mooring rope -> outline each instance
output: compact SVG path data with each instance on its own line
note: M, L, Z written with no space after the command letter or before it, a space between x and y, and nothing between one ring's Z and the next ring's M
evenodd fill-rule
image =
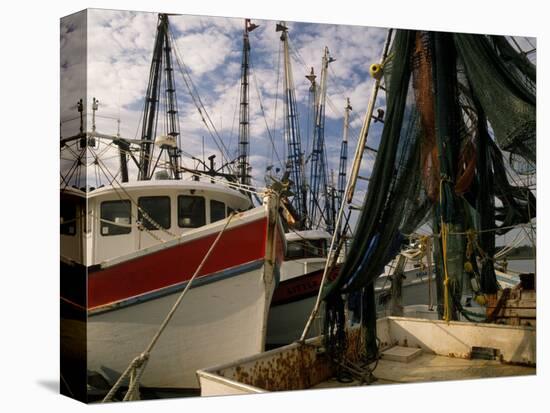
M183 291L182 291L171 309L163 321L157 332L145 350L141 354L134 358L102 401L102 403L110 401L121 385L124 379L130 375L130 384L123 401L134 400L138 398L138 389L139 383L149 359L150 353L168 324L172 318L195 278L201 270L214 249L218 242L230 223L235 214L232 213L212 244Z

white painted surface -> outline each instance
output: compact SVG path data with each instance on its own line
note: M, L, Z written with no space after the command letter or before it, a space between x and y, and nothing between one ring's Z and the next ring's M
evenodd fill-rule
M523 327L480 323L454 322L449 323L439 320L429 320L393 317L381 320L387 320L389 328L389 336L394 342L398 341L401 345L405 340L409 346L421 348L439 355L453 355L459 357L467 357L473 346L495 348L499 350L503 361L518 363L536 363L536 330L531 327Z
M263 351L267 313L273 289L273 282L265 286L262 274L262 268L234 277L190 289L182 303L152 352L142 382L143 387L198 388L196 370L208 366L223 363ZM177 298L176 293L168 296L132 306L90 317L88 321L88 369L100 372L113 382L127 366L131 360L145 349Z
M201 381L201 396L222 395L234 395L256 393L263 393L266 391L256 387L250 386L220 377L209 373L201 372L201 376L209 379Z
M315 271L323 270L326 262L326 258L302 258L298 259L295 259L283 262L281 270L281 282L302 276Z
M316 240L320 239L331 240L331 235L327 231L321 230L305 230L301 231L295 231L285 234L285 237L288 242L304 240Z

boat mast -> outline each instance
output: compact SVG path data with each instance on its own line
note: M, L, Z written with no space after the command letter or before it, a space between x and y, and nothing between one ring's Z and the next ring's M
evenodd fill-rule
M243 34L243 47L241 71L241 78L239 124L239 147L238 170L238 177L240 184L250 186L249 163L249 79L249 64L250 52L249 33L259 26L250 22L250 19L245 19L245 24Z
M333 225L330 210L329 192L328 187L326 158L324 137L326 96L327 89L328 65L335 60L329 54L328 48L326 46L322 60L322 67L319 94L317 102L314 133L311 158L311 171L310 175L311 185L311 195L309 208L311 216L311 222L319 227L322 219L324 219L327 231L331 233ZM324 201L321 206L320 194L322 190Z
M304 228L307 215L307 205L306 190L303 171L303 154L301 148L301 142L294 85L289 54L288 33L288 29L283 21L276 25L276 32L282 32L280 38L283 43L284 63L284 80L285 98L284 102L285 124L285 135L288 148L288 156L286 168L294 184L295 189L293 198L291 204L295 211L298 217L298 228Z
M154 143L157 127L163 71L165 72L165 88L164 92L165 106L165 118L167 130L167 135L172 139L172 144L163 145L160 151L167 150L169 157L170 168L174 179L180 179L179 167L180 161L180 152L176 143L180 134L176 93L171 54L172 48L169 33L168 15L164 14L159 14L156 37L150 70L149 81L145 98L141 138L143 142L140 150L138 180L150 180L158 162L151 168L153 157Z
M344 201L344 194L346 182L347 163L348 155L348 142L349 124L349 120L350 112L352 109L349 98L347 98L344 116L343 136L341 146L339 165L338 182L338 192L337 203L335 210L338 211ZM341 231L341 225L338 229L339 234Z

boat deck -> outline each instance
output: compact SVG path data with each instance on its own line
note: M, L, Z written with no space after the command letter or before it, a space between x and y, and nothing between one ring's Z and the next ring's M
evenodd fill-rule
M373 373L377 380L373 385L440 381L514 376L536 374L536 368L518 365L503 363L497 360L465 359L442 356L424 353L407 363L381 359ZM356 381L345 383L338 381L335 376L312 387L318 389L333 388L355 386L361 386L360 382Z

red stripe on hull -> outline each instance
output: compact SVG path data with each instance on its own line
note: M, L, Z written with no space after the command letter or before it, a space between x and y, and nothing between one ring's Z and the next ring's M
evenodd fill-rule
M281 282L277 287L273 295L272 302L272 306L279 305L300 300L317 294L320 286L324 269L309 273ZM337 277L339 270L339 266L336 266L328 276L328 280L332 281Z
M90 309L160 289L189 280L219 233L214 233L202 238L196 239L132 259L110 267L89 273L88 284L88 309ZM266 243L267 219L263 218L225 231L198 276L203 276L253 261L264 258Z

